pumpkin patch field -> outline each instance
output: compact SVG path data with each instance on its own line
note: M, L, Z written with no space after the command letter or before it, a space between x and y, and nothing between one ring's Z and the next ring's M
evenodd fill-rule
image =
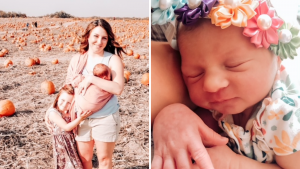
M86 27L93 19L78 19L42 18L8 18L0 20L0 139L0 169L33 169L38 168L45 169L54 167L52 142L51 135L46 126L44 120L46 111L54 101L55 97L65 81L69 62L73 55L77 53L80 45L80 37ZM149 76L149 42L149 21L140 19L112 19L108 18L107 20L111 25L117 40L128 54L123 54L124 76L125 87L122 94L118 97L120 105L121 128L119 137L113 155L113 168L127 169L132 168L148 168L149 164ZM98 168L96 153L94 150L93 164L93 168ZM31 23L37 21L38 25L37 28L31 26ZM30 23L29 29L26 28L26 23Z

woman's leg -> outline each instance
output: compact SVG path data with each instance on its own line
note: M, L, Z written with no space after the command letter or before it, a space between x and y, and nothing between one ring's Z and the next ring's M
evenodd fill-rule
M83 165L83 168L86 169L92 169L92 161L93 153L94 141L92 140L90 141L85 141L87 142L80 141L76 141L77 145L78 153L80 158Z
M97 155L99 163L99 168L102 169L112 169L112 157L115 146L115 142L105 142L95 141L96 146L97 150Z

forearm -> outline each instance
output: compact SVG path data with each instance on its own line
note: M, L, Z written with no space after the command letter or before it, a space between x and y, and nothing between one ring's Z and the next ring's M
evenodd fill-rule
M120 95L122 93L124 85L122 85L116 82L112 81L105 80L97 77L93 77L91 81L92 84L95 85L101 89L106 91L112 94Z
M259 169L283 169L276 164L274 164L262 163L257 161L249 158L245 156L237 154L237 158L232 161L234 161L238 163L234 169L254 169L252 168Z
M75 127L79 125L79 123L83 120L80 118L76 118L75 120L71 122L66 124L63 128L65 131L70 131L74 129Z
M180 59L179 52L172 49L168 43L156 42L152 41L151 53L151 124L153 124L155 118L160 111L165 107L171 104L176 103L181 103L187 106L192 110L197 107L191 101L186 87L183 80L182 75L180 68Z

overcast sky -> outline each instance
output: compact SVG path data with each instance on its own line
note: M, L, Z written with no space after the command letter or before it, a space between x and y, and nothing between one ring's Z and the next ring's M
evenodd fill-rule
M47 14L51 14L59 11L63 11L77 17L89 17L93 16L108 17L135 17L140 18L149 17L149 0L0 0L0 10L7 12L19 12L24 13L28 16L42 16Z

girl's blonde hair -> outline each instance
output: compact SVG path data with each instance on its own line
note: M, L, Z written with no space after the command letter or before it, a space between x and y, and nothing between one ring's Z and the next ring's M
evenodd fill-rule
M60 90L57 96L56 97L56 98L53 104L53 108L57 109L58 111L58 105L57 107L58 100L62 92L66 92L68 94L74 95L74 89L71 84L67 84L63 86Z

